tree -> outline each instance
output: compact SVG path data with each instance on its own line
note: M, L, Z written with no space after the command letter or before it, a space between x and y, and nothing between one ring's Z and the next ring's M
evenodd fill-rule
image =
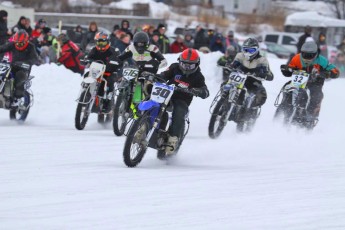
M329 5L331 9L336 15L338 19L345 19L345 0L332 0L328 2Z

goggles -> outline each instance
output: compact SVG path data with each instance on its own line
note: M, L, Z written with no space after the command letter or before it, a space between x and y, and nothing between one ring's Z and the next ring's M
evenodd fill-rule
M182 69L187 70L194 70L196 68L197 64L196 63L192 63L182 62L181 60L180 65L182 68Z
M14 44L18 47L24 47L26 43L24 42L17 42Z
M136 47L146 47L146 43L138 42L134 45L136 45Z
M96 43L97 46L102 47L106 47L104 46L108 45L108 41L106 40L97 40Z
M244 52L252 54L255 53L258 49L254 47L247 47L249 48L245 47L243 48L243 52Z
M301 54L303 59L310 60L315 58L316 57L316 53L306 53L302 52L302 54Z

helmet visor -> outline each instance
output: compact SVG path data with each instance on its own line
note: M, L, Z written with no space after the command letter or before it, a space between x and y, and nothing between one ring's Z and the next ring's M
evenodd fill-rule
M25 46L25 42L17 42L14 44L18 47L24 47Z
M108 41L106 40L97 40L96 43L97 46L100 47L104 47L108 45Z
M181 60L180 64L181 68L186 71L190 71L195 69L197 64L196 63L192 63L182 62Z
M134 45L137 47L145 47L146 45L147 44L142 42L138 42Z
M302 58L307 60L311 60L315 58L316 54L317 53L308 53L302 52Z
M255 47L244 47L243 50L243 52L251 54L254 54L258 49Z

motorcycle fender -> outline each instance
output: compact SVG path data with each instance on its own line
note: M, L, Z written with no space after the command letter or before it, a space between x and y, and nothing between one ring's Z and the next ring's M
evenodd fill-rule
M150 110L152 108L159 107L160 105L160 104L154 101L150 100L148 101L146 101L140 102L138 106L139 110L144 111Z
M91 77L85 77L83 81L83 82L87 84L91 84L95 82L95 79Z

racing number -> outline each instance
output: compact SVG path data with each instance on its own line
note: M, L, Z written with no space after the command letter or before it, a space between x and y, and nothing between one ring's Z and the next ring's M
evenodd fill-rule
M302 83L303 77L304 76L296 75L294 81L295 82Z
M231 75L230 78L232 80L239 83L244 81L244 78L240 77L242 76L236 75Z
M159 96L165 98L167 98L169 96L170 92L171 91L163 88L157 87L155 87L155 90L157 91L152 92L152 95Z

